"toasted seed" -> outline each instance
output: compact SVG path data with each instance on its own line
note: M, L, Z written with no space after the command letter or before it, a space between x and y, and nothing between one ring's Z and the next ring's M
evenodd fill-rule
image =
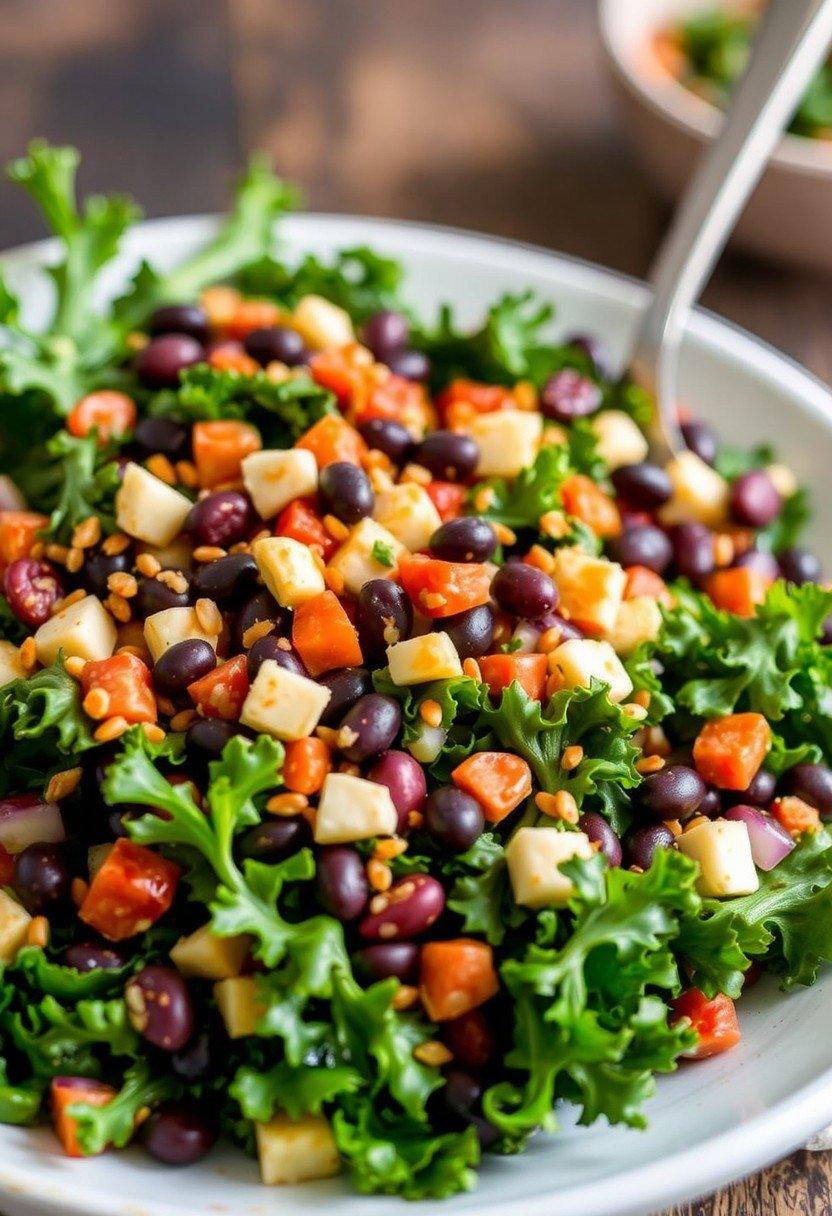
M45 916L36 916L29 923L27 930L27 944L38 947L42 949L48 945L50 936L50 928L48 920Z
M72 536L72 546L83 549L91 547L98 543L101 537L101 523L97 516L90 516L75 527Z
M309 804L308 796L298 793L283 793L272 796L267 802L265 808L269 813L281 816L293 816L305 810Z
M120 716L115 716L103 722L97 729L94 734L95 741L103 743L112 741L116 739L128 729L130 725L124 717Z
M136 596L138 589L138 585L136 580L133 575L120 571L109 575L107 582L107 586L109 590L123 598L128 599Z
M561 758L561 768L565 771L571 771L578 767L584 756L584 750L582 746L578 745L571 745L564 749Z
M371 858L367 863L366 869L368 881L373 890L380 892L388 891L392 884L393 876L390 867L385 863L375 858Z
M102 720L107 717L110 707L110 696L104 688L94 687L87 693L82 702L82 707L87 715L95 720Z
M73 793L78 786L82 776L82 767L75 767L53 774L47 785L45 794L47 802L57 802Z
M33 669L37 661L37 653L35 641L33 637L26 637L20 647L19 656L24 669L29 670ZM69 671L69 660L67 660L66 666ZM70 674L75 674L71 671Z
M157 453L148 458L144 465L148 471L165 483L172 486L176 484L177 480L175 468L169 458L159 453Z
M421 704L419 710L420 717L428 726L437 727L441 725L443 716L441 705L435 699L427 698Z
M148 553L142 553L137 556L135 563L136 569L144 576L150 578L156 577L162 568L160 563L156 557Z
M454 1059L453 1054L445 1044L437 1040L429 1040L418 1045L413 1050L413 1056L422 1063L432 1067L440 1067L449 1063Z

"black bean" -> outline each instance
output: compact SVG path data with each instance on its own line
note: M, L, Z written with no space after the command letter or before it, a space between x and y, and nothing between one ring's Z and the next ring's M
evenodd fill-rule
M327 465L320 473L319 492L324 508L345 524L353 525L372 513L375 499L368 476L360 466L347 461L339 461Z
M269 818L247 830L239 840L240 856L270 863L274 863L297 852L301 848L310 845L312 840L311 830L308 821L301 815L276 818Z
M399 979L403 983L412 983L416 978L418 965L419 949L413 942L402 942L379 943L361 948L352 959L359 976L368 983L373 983L392 977Z
M447 633L461 659L476 658L489 652L493 645L495 626L495 614L490 604L484 604L444 618L436 623L436 629Z
M194 1027L194 1006L188 986L179 972L171 967L151 964L144 967L128 981L125 987L125 1000L131 1025L146 1040L159 1049L170 1052L180 1051L190 1038Z
M216 491L199 500L190 511L184 525L195 545L226 548L245 539L253 528L256 518L253 506L247 495L237 490Z
M80 972L88 972L96 970L113 970L122 968L127 960L111 945L102 945L92 942L85 942L69 946L65 949L62 959L62 964Z
M660 820L685 819L696 811L706 793L705 783L696 770L684 765L667 765L662 769L646 776L638 790L638 798L644 808Z
M661 575L670 563L673 556L673 546L667 534L659 527L649 524L629 526L621 535L610 540L608 546L610 558L624 566L644 566Z
M466 434L447 430L437 430L428 434L418 447L414 455L415 462L428 469L435 478L447 481L463 481L468 479L475 471L479 458L479 450L474 440Z
M429 379L431 372L431 363L426 353L413 349L404 349L390 353L384 361L392 373L407 379L419 382L425 382Z
M696 454L706 464L711 465L715 463L718 451L718 443L715 431L709 424L701 420L690 420L681 424L680 429L685 443L688 449Z
M248 594L255 588L259 575L258 567L253 557L246 553L235 553L211 562L205 562L196 569L192 580L193 592L196 597L206 597L223 604L233 599L238 599Z
M130 572L134 559L132 546L117 554L107 554L100 548L84 550L84 561L80 575L86 589L103 600L110 594L108 580L112 574Z
M786 774L784 783L789 793L797 796L818 809L823 816L832 816L832 769L821 763L803 763L794 767Z
M320 719L322 725L332 725L339 722L348 709L373 688L372 679L369 671L362 667L348 667L326 673L318 678L318 683L331 691L330 699Z
M410 814L418 809L426 797L427 789L424 769L409 753L395 749L383 752L374 762L366 775L369 780L385 786L388 790L398 815L398 833L403 834L408 830Z
M187 607L192 601L190 583L187 575L180 571L174 571L185 579L186 589L181 592L174 590L165 583L154 577L143 577L138 580L137 596L131 601L138 615L142 620L161 611L176 607Z
M182 424L166 417L145 416L138 421L132 438L143 458L158 454L162 454L174 461L186 458L190 454L191 443L189 430Z
M203 308L193 304L170 304L157 307L151 315L148 324L148 331L151 336L158 336L168 334L187 334L203 344L207 342L210 335L208 318Z
M673 529L671 536L674 564L679 574L695 580L713 572L715 566L713 533L705 525L695 522L686 522L679 525Z
M208 760L218 758L229 741L242 731L238 723L208 718L195 720L187 729L185 742L187 750Z
M620 839L605 817L598 812L588 811L581 816L578 825L581 831L585 833L591 842L599 843L601 851L612 866L620 866L622 862L623 852Z
M248 651L247 664L249 679L253 681L258 673L263 663L268 660L274 661L283 669L303 676L307 675L306 669L298 654L292 647L288 646L285 639L280 639L270 634L257 640Z
M750 548L735 558L733 567L750 569L762 575L767 581L772 582L776 581L780 575L778 562L774 555L767 551Z
M154 685L162 695L175 698L185 691L190 684L213 671L216 665L216 653L204 639L192 638L170 646L159 658L154 665L153 672Z
M354 741L340 749L347 759L359 763L378 755L392 746L401 728L401 709L399 703L391 697L376 693L368 693L357 701L347 712L341 722L340 729L355 736Z
M308 362L309 352L299 332L287 326L271 326L253 330L245 337L244 344L246 353L264 367L272 362L280 362L292 367Z
M665 470L659 466L648 462L621 466L612 473L611 479L618 494L632 506L643 510L652 511L664 504L672 496L673 490L671 481Z
M730 508L733 519L741 525L761 529L770 523L779 515L783 505L783 500L769 474L763 469L753 469L743 474L734 481L730 491Z
M353 921L361 915L369 897L369 886L362 857L354 848L342 845L332 845L320 849L316 855L316 872L315 883L318 902L331 915L343 922Z
M765 808L769 806L775 795L777 781L774 774L764 769L760 769L747 788L742 791L726 791L724 796L734 804L750 805ZM696 811L701 814L701 805Z
M244 648L244 637L248 630L255 624L265 621L273 622L275 628L273 632L278 636L285 632L289 619L289 613L279 605L270 592L264 589L255 593L242 607L237 617L234 630L236 647L239 651Z
M141 1136L144 1147L151 1156L167 1165L182 1166L193 1164L207 1156L217 1139L217 1131L214 1125L192 1105L181 1102L168 1101L156 1108L142 1126Z
M426 800L423 811L425 829L436 844L448 852L459 853L467 851L481 835L484 827L484 817L480 804L471 796L453 786L444 786L434 791Z
M358 429L369 448L380 451L397 465L403 464L414 446L414 440L410 433L401 423L388 419L372 418L359 425Z
M637 866L644 870L650 869L656 850L660 848L670 848L673 844L675 838L672 831L663 823L639 828L631 832L624 841L627 864L631 866Z
M364 584L359 593L355 621L363 654L366 660L374 659L381 660L388 645L408 638L413 624L413 607L409 598L400 586L387 578L371 579Z
M140 351L136 359L136 369L137 375L142 384L150 389L173 388L178 386L181 372L203 360L205 356L203 345L189 334L169 333L152 339L144 349Z
M519 561L511 561L500 567L495 574L491 587L492 594L498 605L511 615L526 619L534 619L540 617L556 608L559 598L557 589L551 578L538 568Z
M203 1077L214 1067L215 1045L209 1032L203 1029L195 1034L181 1050L172 1054L170 1058L171 1068L176 1075L189 1082L193 1082Z
M387 357L405 347L409 338L410 327L407 318L401 313L391 310L382 310L369 316L362 326L362 339L365 344L381 362L387 362Z
M429 546L432 553L440 559L455 562L485 562L491 558L496 549L498 541L493 527L488 521L472 516L462 516L448 521L438 528L431 538Z
M71 874L64 849L59 845L51 843L32 843L15 855L13 882L15 891L25 908L32 914L40 913L66 903L70 892Z

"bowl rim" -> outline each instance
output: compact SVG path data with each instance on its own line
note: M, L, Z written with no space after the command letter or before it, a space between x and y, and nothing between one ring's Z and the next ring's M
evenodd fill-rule
M554 1195L550 1192L524 1197L524 1207L530 1216L550 1216L553 1198L568 1202L567 1213L591 1210L594 1216L611 1216L652 1210L703 1194L759 1169L793 1150L832 1119L832 1064L799 1090L725 1133L714 1134L696 1144L609 1177L594 1180ZM419 238L457 245L460 253L471 260L478 251L493 258L496 250L507 256L532 255L562 268L626 308L646 303L649 289L642 280L583 258L559 252L534 243L440 224L349 214L308 212L283 219L284 230L323 227L337 237L338 228L361 227L371 240L374 232L405 232L418 244ZM734 323L698 307L691 312L686 333L705 349L734 363L739 369L757 372L813 413L821 416L832 433L832 388L794 359ZM90 1185L67 1186L68 1178L49 1183L40 1176L37 1165L9 1165L0 1163L0 1192L16 1203L15 1211L38 1212L38 1203L71 1216L135 1216L136 1204L97 1191ZM0 250L0 267L11 264L39 272L60 247L54 237ZM135 225L130 233L209 231L219 222L217 215L203 214L153 218ZM205 1206L152 1201L141 1209L148 1216L204 1216ZM477 1211L493 1216L515 1216L516 1199L488 1201L484 1180ZM129 236L121 250L129 254Z
M721 112L716 106L687 88L662 66L654 78L640 71L616 33L613 10L621 8L622 0L598 0L597 13L600 41L610 66L618 80L632 95L655 114L701 143L711 140L718 134L721 122ZM832 141L785 133L769 159L769 165L803 176L832 181ZM652 20L644 25L648 33L657 29ZM638 6L631 3L632 11L637 14ZM700 0L705 6L709 0Z

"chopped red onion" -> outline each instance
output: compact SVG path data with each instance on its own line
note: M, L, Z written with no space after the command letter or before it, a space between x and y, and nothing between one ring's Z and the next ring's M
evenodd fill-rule
M67 838L58 804L45 801L33 794L19 794L0 799L0 843L10 855L18 853L32 843L59 843Z
M741 804L733 807L725 812L724 819L742 822L747 826L752 856L756 866L763 871L770 871L780 863L795 847L795 841L776 819L758 808Z

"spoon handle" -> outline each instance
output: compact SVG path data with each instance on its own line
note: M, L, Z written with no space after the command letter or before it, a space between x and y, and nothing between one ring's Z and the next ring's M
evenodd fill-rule
M643 318L631 361L631 373L657 402L652 439L657 456L665 460L683 447L676 415L676 373L679 346L687 314L705 284L740 213L815 70L823 60L832 37L832 0L771 0L756 37L749 65L735 92L718 137L700 160L676 213L650 274L654 297Z

